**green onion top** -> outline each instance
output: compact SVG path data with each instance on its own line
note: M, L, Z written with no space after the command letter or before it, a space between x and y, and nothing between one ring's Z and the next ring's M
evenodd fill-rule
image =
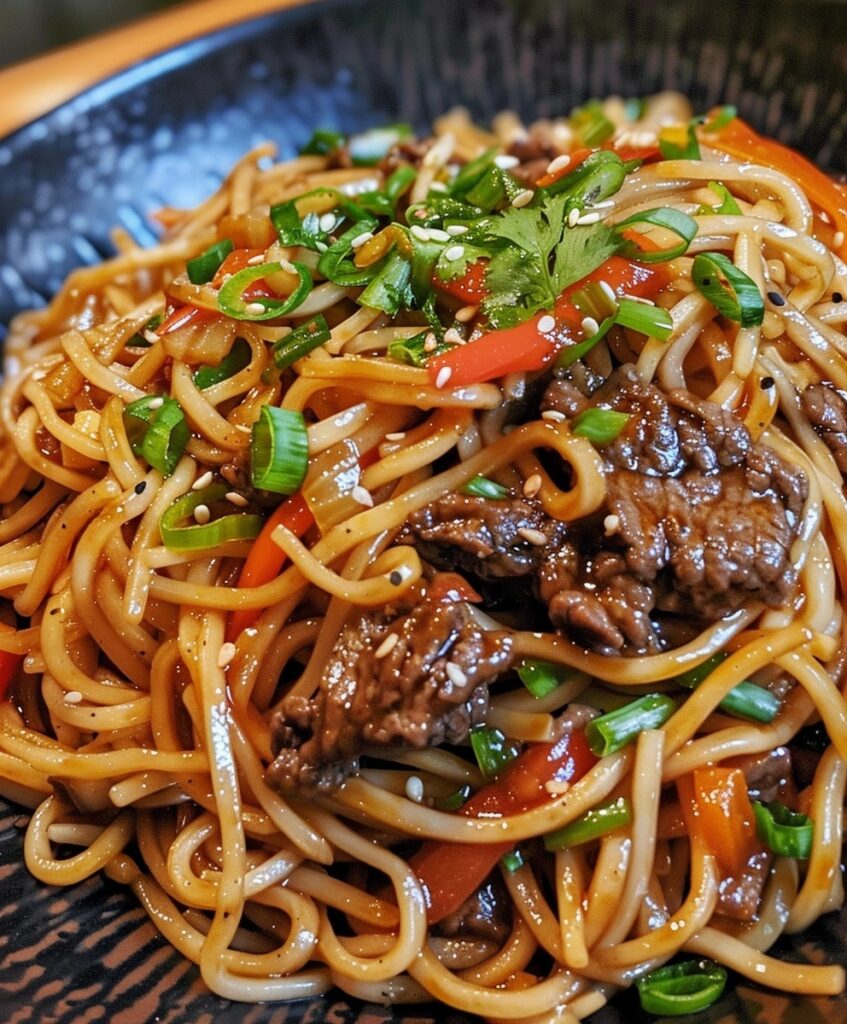
M172 474L187 445L190 433L182 408L175 399L165 396L148 396L128 404L123 414L129 441L134 453L143 458L166 477Z
M280 262L271 262L254 266L249 266L234 274L223 285L218 294L218 308L225 314L235 319L257 322L274 319L294 311L305 301L312 289L312 280L310 271L304 264L296 262L291 264L299 279L297 287L286 299L258 295L255 299L245 299L243 293L250 285L284 269Z
M222 239L211 246L196 258L187 261L186 267L189 279L193 284L198 285L210 282L228 255L232 252L234 247L232 241L228 239Z
M630 418L629 414L610 409L596 408L589 408L578 414L572 425L572 433L586 438L596 445L603 445L608 444L615 440Z
M659 728L667 721L676 709L676 702L665 694L655 693L646 695L616 710L607 713L589 722L586 728L586 737L593 753L599 757L607 756L621 750L636 739L640 733L646 730Z
M639 225L657 226L672 232L680 239L679 243L662 250L655 251L645 250L632 241L622 249L623 254L644 263L652 263L668 261L685 254L690 244L697 235L698 225L693 219L683 212L668 208L659 208L636 213L618 224L618 230Z
M243 369L249 364L252 354L250 346L244 338L238 338L225 358L216 366L202 366L194 373L193 380L198 389L204 390L232 377Z
M666 965L635 981L641 1005L646 1012L663 1016L680 1016L699 1012L716 1002L723 992L727 978L727 972L723 967L707 960L694 960Z
M804 860L810 858L814 837L814 822L804 814L793 812L779 802L768 804L753 800L753 807L758 838L776 855Z
M545 848L549 851L560 850L587 843L608 833L629 824L632 818L631 802L625 797L621 796L614 800L591 809L582 816L558 830L543 837Z
M278 369L285 369L318 347L324 344L330 339L331 333L326 320L323 314L319 314L309 320L299 325L289 334L274 345L273 353L274 363Z
M289 495L298 490L305 476L308 464L308 436L303 413L264 404L260 410L260 414L251 431L251 479L254 487L280 494Z
M201 505L208 510L224 498L229 488L223 484L214 484L197 491L192 491L175 500L162 515L160 522L160 531L164 545L173 551L188 551L209 549L231 540L252 539L258 536L263 524L260 516L247 513L226 514L204 523L187 521Z
M471 745L484 778L488 780L493 779L519 752L516 744L497 729L481 726L472 729L470 735Z
M496 500L501 500L507 498L509 494L509 490L496 482L480 475L477 475L470 480L461 488L462 492L470 496L481 497Z
M764 300L755 282L722 253L709 252L696 254L692 269L692 278L697 288L721 314L745 327L760 326L764 318Z
M538 699L542 699L559 687L572 672L568 667L547 661L535 659L527 659L517 667L517 674L530 693Z

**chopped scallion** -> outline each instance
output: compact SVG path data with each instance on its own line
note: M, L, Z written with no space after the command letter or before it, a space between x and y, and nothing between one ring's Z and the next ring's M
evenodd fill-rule
M232 540L253 539L260 533L263 524L260 516L247 513L238 513L225 515L203 524L186 522L195 510L202 505L209 507L222 500L230 488L224 484L214 484L200 490L187 493L171 504L162 515L160 522L160 531L164 545L173 551L184 551L208 549Z
M528 659L517 667L517 674L527 689L534 697L541 699L547 696L560 686L569 675L571 670L565 666L542 660L534 659Z
M396 251L392 251L378 272L369 283L357 300L361 306L381 310L391 315L397 314L401 309L410 307L414 303L410 280L411 276L411 263Z
M560 850L587 843L625 825L629 824L632 818L630 801L622 796L614 800L590 810L579 818L558 830L543 837L545 848L549 851Z
M500 862L507 872L513 873L523 867L525 862L523 856L518 848L503 855Z
M193 382L198 389L203 390L230 378L249 364L252 353L250 346L244 338L238 338L225 358L216 366L202 366L194 373Z
M448 812L457 810L463 806L470 797L472 790L470 785L465 784L452 793L445 797L438 798L434 801L434 805L437 810Z
M316 155L325 156L341 148L344 144L345 138L342 133L329 129L317 128L310 139L300 151L300 155Z
M566 211L577 208L582 209L594 203L608 198L619 190L623 184L626 172L623 163L618 155L608 150L601 150L588 156L576 169L537 192L549 195L565 194L567 198Z
M256 266L249 266L234 274L223 284L218 294L218 308L224 313L234 319L258 322L274 319L294 311L305 301L312 289L312 280L310 271L304 264L296 262L291 264L298 277L298 285L291 294L284 299L266 296L258 296L254 299L246 300L243 293L252 283L264 279L270 275L285 270L280 262L270 262Z
M611 443L619 434L629 419L631 415L614 410L598 408L591 408L583 411L573 420L572 433L586 438L594 444L603 445Z
M471 745L483 776L487 780L495 778L504 767L517 756L519 752L517 744L508 738L498 729L481 726L472 729L470 733Z
M290 495L299 489L305 475L308 463L308 437L304 418L301 412L263 404L258 420L253 424L251 435L251 479L254 487L280 494Z
M814 834L814 822L805 814L793 812L779 802L767 804L754 800L752 804L756 820L757 837L776 855L804 860L809 858L811 854Z
M723 992L727 977L726 969L708 960L695 960L662 966L636 981L641 1006L646 1012L663 1016L681 1016L699 1012L716 1002Z
M614 134L615 124L604 115L602 104L599 100L592 100L582 106L573 110L570 116L570 125L577 137L580 145L584 147L594 148L599 146Z
M289 334L274 345L273 354L275 366L279 369L285 369L330 339L330 331L325 318L321 313L299 325Z
M701 155L694 124L690 122L687 126L666 126L659 132L659 147L663 158L670 160L701 160Z
M501 500L506 498L509 494L508 489L492 480L480 475L476 475L461 488L462 492L471 496L486 498L494 500Z
M144 459L166 477L172 474L184 451L189 439L189 429L181 405L173 398L162 396L148 396L128 404L123 413L128 436L133 452Z
M379 228L378 220L366 215L339 237L319 259L318 270L322 276L336 284L346 287L356 287L368 284L384 265L384 259L366 267L358 268L349 257L353 250L352 242L364 232L375 232Z
M618 304L618 309L615 319L616 324L639 332L649 337L664 341L668 340L673 331L673 321L670 313L662 307L648 305L631 299L621 298Z
M741 209L729 190L723 183L716 181L712 181L708 183L708 188L718 196L720 202L718 206L710 206L706 204L702 204L698 209L697 216L710 215L741 215Z
M720 709L732 715L759 722L771 723L780 709L780 701L775 695L765 688L748 681L743 681L735 686L719 704ZM696 667L674 677L674 682L687 689L695 689L716 669L727 659L727 653L717 653Z
M698 228L696 221L683 212L669 208L658 208L634 214L617 225L618 230L639 225L657 226L670 231L680 239L680 243L658 251L646 250L642 248L632 239L627 239L628 244L620 250L624 255L644 263L664 262L678 257L684 254L697 234Z
M745 327L760 326L764 318L764 300L755 282L722 253L709 252L696 254L692 269L692 278L697 288L721 314Z
M388 356L395 361L418 367L424 366L429 358L440 355L451 350L456 347L454 344L436 340L435 348L427 349L427 338L431 333L428 329L410 338L398 338L389 343L387 351Z
M609 317L614 317L618 310L618 303L616 299L610 296L605 288L598 282L590 282L574 292L571 297L571 301L583 315L592 317L599 323Z
M593 720L586 725L586 738L594 754L599 757L607 756L621 750L636 739L640 733L646 730L658 728L666 722L676 709L676 702L671 698L663 694L656 693L643 696L619 709L612 711Z
M737 109L731 105L725 105L716 109L711 117L703 126L704 131L711 134L719 131L737 116Z
M233 242L228 239L222 239L211 246L201 254L195 258L188 260L186 266L189 279L195 286L210 282L226 258L234 250Z

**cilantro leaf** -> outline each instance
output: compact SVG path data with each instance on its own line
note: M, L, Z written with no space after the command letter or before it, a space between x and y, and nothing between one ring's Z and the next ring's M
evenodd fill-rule
M523 322L542 308L552 306L556 296L551 292L548 274L540 261L516 246L509 246L492 257L486 272L486 282L489 293L481 304L492 328L497 329L514 326Z
M459 258L449 260L445 258L444 253L447 249L442 249L436 265L436 273L441 281L450 281L462 276L467 272L470 265L482 258L486 258L492 254L489 249L477 246L465 244L461 238L458 243L462 244L463 252Z
M567 228L556 247L554 260L553 283L557 295L599 267L618 251L621 244L621 236L615 229L601 224L591 226Z

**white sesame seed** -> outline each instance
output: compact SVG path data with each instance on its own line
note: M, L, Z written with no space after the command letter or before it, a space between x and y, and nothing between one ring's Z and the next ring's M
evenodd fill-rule
M453 245L444 250L444 256L447 261L455 261L461 259L465 251L464 246L460 245Z
M544 785L545 790L552 796L560 796L568 792L570 787L570 783L564 780L555 779L553 780L548 780Z
M209 522L211 513L207 505L203 504L199 504L194 510L193 515L196 522L200 525L204 525Z
M567 220L568 227L575 227L577 224L582 214L581 210L577 208L570 210Z
M429 228L428 232L431 240L441 242L448 242L451 237L447 232L447 231L435 228Z
M406 435L405 432L393 432L385 435L387 441L400 441L404 439Z
M604 280L601 280L597 283L600 289L610 302L617 302L617 297L614 291L608 282Z
M431 332L428 332L425 337L423 347L425 352L431 353L437 348L437 340L435 334Z
M351 495L354 501L367 507L371 507L375 504L372 495L364 486L357 485L352 488Z
M447 384L452 374L452 369L448 366L444 366L438 371L435 382L435 387L438 389L443 389Z
M376 650L374 656L377 659L381 659L389 654L399 641L399 637L397 633L391 632L385 637Z
M266 312L266 307L261 302L250 302L245 305L245 312L252 316L259 316Z
M337 220L336 216L333 212L329 212L322 215L319 220L319 227L321 231L328 234L335 228Z
M577 223L578 226L585 226L598 223L602 218L602 213L594 212L584 214L578 218Z
M426 153L422 160L422 165L428 167L446 164L452 155L455 144L455 138L452 133L446 132L438 138Z
M350 244L353 249L359 248L374 237L372 231L365 231L355 237Z
M587 336L592 336L599 331L599 325L595 318L589 316L583 319L581 325Z
M843 231L839 231L834 234L833 239L833 243L834 247L839 248L844 244L845 240L845 234Z
M444 341L453 344L464 344L465 340L461 334L454 328L449 328L444 335Z
M818 215L822 222L826 224L831 224L831 219L829 215L826 211L821 210Z
M530 189L525 189L517 194L511 201L511 207L520 208L527 206L534 199L534 192Z
M615 514L610 514L604 518L604 525L605 535L609 537L615 534L619 530L620 524L619 516Z
M571 156L568 154L562 154L551 160L546 169L546 174L556 174L568 167L571 161Z
M456 224L447 226L446 230L449 235L455 237L466 233L469 229L467 226L459 224Z
M523 486L523 492L526 497L532 497L538 493L541 489L543 481L540 474L534 473L527 478Z
M247 264L253 266L259 265L264 262L265 257L265 253L260 253L251 257L247 260Z
M213 475L212 471L206 471L196 479L192 486L192 490L200 490L208 486L213 481Z
M227 668L235 658L237 651L236 645L231 642L226 642L220 646L217 661L217 667L223 669Z
M317 250L322 253L327 251L328 247L327 244L321 241L317 241L314 243Z
M64 698L64 702L68 704L76 704L81 703L83 699L83 694L79 691L73 690L65 693Z
M142 333L145 340L151 344L156 344L160 339L158 334L151 330L144 330Z
M548 541L546 534L540 530L528 527L521 527L516 531L520 536L534 546L544 546Z
M433 181L430 185L430 191L438 193L446 193L448 190L446 183L439 181Z
M543 334L547 334L553 331L556 326L555 318L551 315L548 314L541 317L538 322L537 327L538 331Z
M651 306L655 306L655 302L653 300L632 294L624 293L623 297L635 302Z
M286 259L282 259L279 261L282 269L284 271L291 274L297 274L297 270L293 263Z
M455 318L459 323L466 323L473 319L478 314L478 307L474 305L469 305L463 307L456 311Z
M509 154L502 154L495 157L494 164L499 168L505 170L511 169L517 166L521 162L516 156Z
M445 671L448 677L453 684L458 687L463 687L467 685L468 681L467 675L458 664L448 661L445 665Z
M655 145L658 140L657 134L653 131L643 130L634 133L632 137L632 141L635 146L648 147Z
M424 786L422 781L419 776L412 775L407 778L405 786L406 797L416 803L422 803L424 796Z
M591 204L591 208L596 210L613 208L615 206L615 202L611 199L606 199L608 200L599 201Z
M160 396L152 399L148 404L148 409L152 411L158 410L163 406L164 402L164 398Z
M247 498L243 495L235 491L229 491L225 496L230 503L239 507L246 507L249 503Z
M565 414L557 410L545 410L541 415L542 420L549 422L563 422L566 418Z
M410 232L415 238L422 242L427 242L431 240L430 232L422 226L416 224L411 227Z

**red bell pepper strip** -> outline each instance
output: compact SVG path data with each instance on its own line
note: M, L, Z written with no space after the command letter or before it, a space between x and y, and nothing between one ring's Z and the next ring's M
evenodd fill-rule
M179 305L170 313L154 333L160 336L166 335L183 327L209 320L217 315L215 311L190 305Z
M828 214L836 231L840 231L847 235L847 192L812 163L794 150L772 139L761 136L742 120L735 117L714 134L707 133L701 129L699 135L703 142L741 160L758 163L786 174L802 188L812 203ZM847 258L847 239L836 250L842 258Z
M536 181L537 187L541 188L548 187L557 181L576 170L592 153L597 151L590 148L585 147L574 150L570 155L570 159L568 163L558 171L551 173L546 173Z
M464 274L451 280L446 281L435 275L432 280L439 289L468 304L478 305L487 293L484 279L488 260L477 260L469 265Z
M560 782L576 783L598 762L590 749L582 731L567 734L554 743L533 744L503 769L495 780L477 792L457 813L469 817L509 816L538 807L553 798L545 783ZM410 864L422 885L427 899L427 920L433 923L456 911L482 883L504 854L513 849L514 843L510 841L488 844L471 844L428 841L410 858Z

